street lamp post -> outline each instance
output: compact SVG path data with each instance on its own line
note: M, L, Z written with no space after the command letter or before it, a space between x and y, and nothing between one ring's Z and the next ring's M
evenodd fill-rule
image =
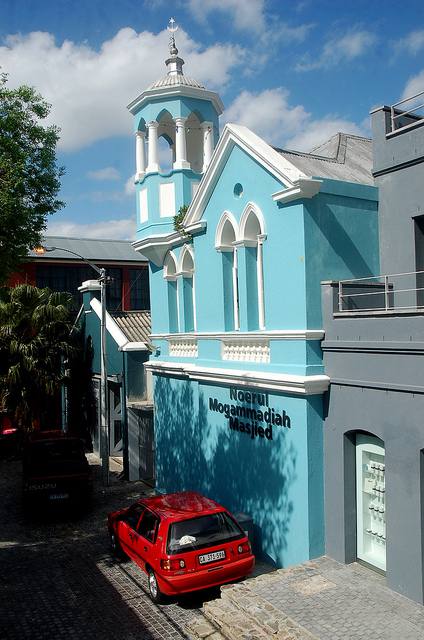
M100 403L101 409L100 432L100 451L102 463L102 481L104 486L109 486L109 415L107 395L107 376L106 323L106 287L109 281L105 268L100 268L76 252L60 247L54 247L40 246L34 248L34 252L39 255L56 250L64 251L76 256L95 270L99 275L98 280L100 287L101 315L100 340L101 366L100 376L101 380L100 389Z

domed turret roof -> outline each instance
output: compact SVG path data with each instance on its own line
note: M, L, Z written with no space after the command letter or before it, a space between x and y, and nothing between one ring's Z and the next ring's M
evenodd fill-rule
M179 85L190 87L193 87L201 89L205 89L204 85L192 78L187 77L182 73L178 73L174 75L170 75L169 72L167 75L160 79L156 81L148 87L148 90L164 87Z
M170 57L165 62L168 70L167 75L153 83L148 89L149 90L164 87L170 87L178 85L200 89L206 89L203 85L194 79L184 76L182 69L184 62L184 60L178 56L178 50L175 43L174 33L177 28L172 26L174 22L172 18L172 23L170 43Z
M134 114L138 112L142 105L155 96L160 94L185 95L209 101L212 103L218 115L222 113L224 107L218 94L207 90L204 85L192 78L185 76L182 69L185 61L178 54L178 50L176 46L174 34L177 29L175 22L172 18L168 29L171 33L169 48L170 55L165 62L167 69L167 74L153 83L128 105L128 109Z

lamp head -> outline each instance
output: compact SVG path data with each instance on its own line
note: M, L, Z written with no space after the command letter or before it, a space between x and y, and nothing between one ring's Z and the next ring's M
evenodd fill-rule
M33 248L33 252L37 254L38 255L43 255L47 252L53 251L56 250L56 247L49 247L42 245L40 245Z

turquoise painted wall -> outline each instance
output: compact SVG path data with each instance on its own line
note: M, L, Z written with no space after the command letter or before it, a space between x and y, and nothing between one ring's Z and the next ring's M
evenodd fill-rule
M224 295L222 281L222 256L215 248L215 234L218 223L225 210L231 212L239 223L243 211L249 202L254 202L261 210L265 219L267 239L264 244L264 267L266 328L304 328L306 315L303 292L305 287L303 262L299 261L299 256L304 256L304 241L302 207L295 206L283 217L277 205L272 201L271 194L281 189L282 185L241 149L237 146L232 150L203 214L208 226L206 234L195 237L194 242L196 269L196 291L203 297L196 301L198 331L225 331ZM245 249L239 249L239 285L241 330L247 330L249 326L249 306L246 294L247 287ZM234 186L238 181L243 185L243 192L240 197L234 196Z
M85 316L85 332L87 337L91 335L93 342L94 353L92 366L93 370L93 373L100 374L101 363L100 356L100 320L96 314L91 309ZM108 374L113 375L122 374L123 370L123 353L118 350L118 347L115 341L107 331L106 334L106 347ZM85 292L84 297L87 295Z
M137 239L148 237L152 235L169 233L174 230L174 222L173 215L160 217L159 213L159 184L175 183L175 213L177 214L181 206L190 204L192 197L192 183L199 183L202 175L189 170L176 170L166 174L158 173L149 174L141 181L136 183L137 229ZM139 192L147 187L148 213L148 221L141 223L140 216L140 207Z
M155 376L155 423L157 484L162 490L171 491L190 489L197 490L219 501L233 511L244 511L253 517L255 526L256 552L279 566L286 566L323 554L322 427L320 398L308 399L287 395L269 394L268 406L281 414L284 410L290 419L290 427L272 426L272 440L232 430L225 414L210 408L210 401L259 410L268 409L255 402L242 402L230 398L230 388L173 379L163 376Z
M323 484L323 414L322 397L272 393L268 398L269 406L290 416L290 427L273 426L273 440L230 429L228 416L213 408L229 404L258 409L257 400L230 401L230 387L154 375L155 426L157 486L164 491L198 490L226 505L231 511L244 511L252 515L256 529L257 552L280 566L288 566L324 553ZM217 177L202 216L208 228L193 238L195 270L194 284L197 332L227 333L233 326L232 283L224 284L224 274L231 274L231 258L215 250L216 229L224 211L230 212L239 223L247 203L254 203L263 214L266 238L263 245L265 324L266 331L322 329L320 289L321 280L359 277L378 272L377 189L324 179L320 193L311 200L297 200L282 206L272 200L272 194L284 188L281 182L238 146L234 145ZM203 367L292 375L311 375L324 373L319 340L278 339L269 337L270 363L223 361L221 337L197 337L198 354L196 358L170 357L167 337L152 338L158 350L149 360L190 363ZM170 295L170 285L163 277L163 268L150 264L152 334L176 333L176 298L180 309L180 332L187 332L193 325L190 313L186 314L189 290L179 277L178 295ZM138 237L145 237L172 231L172 220L159 219L158 187L161 182L173 180L176 185L177 203L187 204L187 187L196 175L189 172L174 172L167 176L150 175L137 188L149 188L149 221L138 227ZM256 248L238 247L238 281L241 331L256 331L259 326L255 276ZM177 98L148 104L138 115L136 128L155 118L164 106L173 116L188 115L195 106ZM183 249L182 244L173 248L177 261ZM243 186L241 194L234 189L237 182ZM175 305L169 314L169 299ZM211 111L204 119L213 119Z
M161 98L149 100L136 114L134 120L134 130L144 130L147 123L158 119L165 110L169 113L172 118L179 117L187 117L194 111L201 122L205 121L212 122L215 126L215 134L217 137L218 131L218 115L212 103L208 100L183 96L166 97L162 96Z
M322 328L320 280L336 280L379 275L378 226L378 213L377 188L346 183L342 183L343 189L337 181L325 180L319 196L304 202L305 218L305 259L307 290L307 322L309 328Z

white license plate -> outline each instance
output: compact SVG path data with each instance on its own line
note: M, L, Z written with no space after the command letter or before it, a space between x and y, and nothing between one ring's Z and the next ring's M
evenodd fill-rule
M213 562L218 560L225 559L226 555L224 550L218 550L220 551L213 552L206 554L200 555L199 558L199 563L201 564L205 564Z
M69 494L67 493L57 493L53 494L50 494L49 497L50 500L61 500L69 498Z

